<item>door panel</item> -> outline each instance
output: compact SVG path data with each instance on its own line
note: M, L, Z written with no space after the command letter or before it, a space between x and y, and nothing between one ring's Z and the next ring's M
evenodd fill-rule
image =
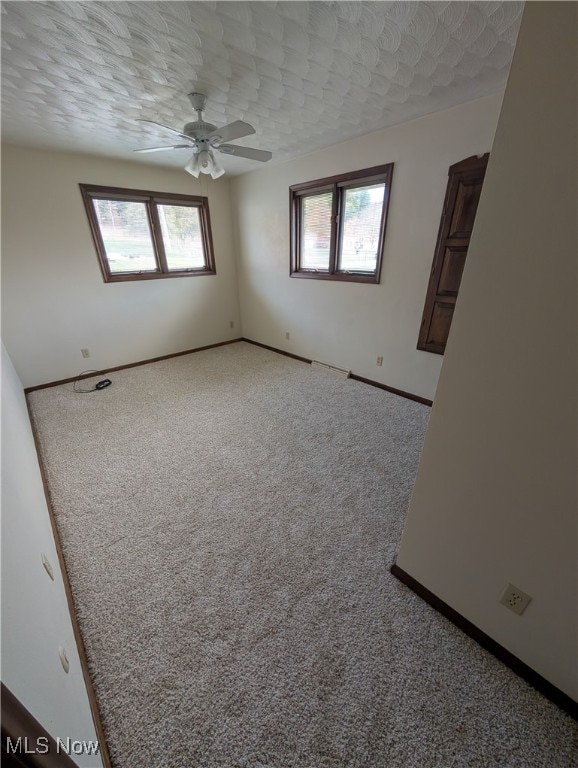
M467 246L462 246L458 247L449 247L445 249L438 288L437 294L456 296L458 292L466 259L467 251Z
M469 238L472 232L482 187L482 181L476 178L472 179L460 179L457 185L456 198L452 217L448 235L451 238Z
M439 345L445 343L450 327L455 305L453 303L441 302L435 301L430 324L429 325L427 343L431 345Z
M482 157L473 156L450 167L448 183L421 324L417 348L422 350L440 354L444 353L464 268L470 239L473 229L489 155L485 153Z

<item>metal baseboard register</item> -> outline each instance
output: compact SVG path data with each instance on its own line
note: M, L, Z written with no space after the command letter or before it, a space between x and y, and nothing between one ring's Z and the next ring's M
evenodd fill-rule
M346 378L350 377L351 370L342 368L326 363L314 360L311 362L311 366L334 374L341 377Z

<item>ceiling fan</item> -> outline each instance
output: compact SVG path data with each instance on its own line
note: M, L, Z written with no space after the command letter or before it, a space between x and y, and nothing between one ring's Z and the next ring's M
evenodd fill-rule
M210 174L214 180L226 173L214 153L214 149L219 152L262 162L266 162L272 158L272 152L224 143L255 133L255 129L247 123L239 120L218 128L214 125L205 121L202 114L205 108L206 96L200 93L192 93L188 95L193 108L197 113L197 121L188 123L184 127L182 132L151 120L139 119L140 122L150 123L173 133L184 139L186 143L180 143L172 145L133 150L142 153L179 149L193 149L193 154L184 169L198 179L200 173Z

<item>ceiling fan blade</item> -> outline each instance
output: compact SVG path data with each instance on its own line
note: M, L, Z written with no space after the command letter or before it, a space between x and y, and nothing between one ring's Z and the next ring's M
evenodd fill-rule
M192 144L179 144L181 145L176 145L157 147L140 149L132 150L135 152L144 153L148 153L161 151L175 149L182 149L184 148L191 149L195 146Z
M224 142L244 137L255 133L255 129L250 125L242 121L235 121L219 128L218 128L206 137L213 144L214 141Z
M272 158L272 152L247 147L243 147L234 145L225 144L219 146L217 149L225 154L238 156L262 162L266 162Z
M191 141L191 138L185 134L175 129L153 121L145 119L137 118L137 121L141 122L145 122L156 126L172 132L185 139Z

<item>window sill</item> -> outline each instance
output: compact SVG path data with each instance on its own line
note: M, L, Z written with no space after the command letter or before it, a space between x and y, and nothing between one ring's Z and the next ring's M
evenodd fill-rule
M371 284L379 284L380 279L379 275L372 273L329 273L302 270L290 272L290 277L297 278L327 280L342 282L353 282Z
M136 281L159 279L187 277L210 275L216 275L216 270L209 270L203 269L201 270L173 271L168 273L119 273L112 275L108 275L104 276L104 282L109 283L115 282Z

